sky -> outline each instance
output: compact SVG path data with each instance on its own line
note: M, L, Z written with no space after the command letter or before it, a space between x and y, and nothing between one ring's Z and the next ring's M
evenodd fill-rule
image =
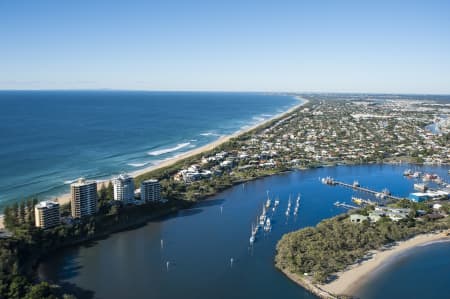
M151 90L246 91L341 92L450 94L450 1L397 1L297 0L293 1L211 0L131 0L121 1L79 0L75 1L47 0L0 0L0 89L128 89Z

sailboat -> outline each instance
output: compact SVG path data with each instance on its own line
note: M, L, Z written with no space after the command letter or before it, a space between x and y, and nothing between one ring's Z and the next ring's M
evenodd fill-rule
M269 208L271 205L271 201L269 195L269 191L267 191L267 195L266 208Z
M288 206L285 214L287 215L285 216L289 216L290 212L291 202L291 196L289 196Z
M263 210L261 216L259 218L259 223L261 226L265 226L264 225L266 218L266 209L264 205L263 206Z
M296 201L296 205L294 209L294 215L297 215L298 213L298 211L300 203L300 194L299 194Z
M279 204L280 202L278 197L276 200L275 198L274 205L276 208Z
M250 240L250 245L252 245L253 244L255 240L255 236L257 231L253 224L252 225L251 236L249 242Z
M267 232L271 230L271 223L270 218L267 218L264 228L264 232L265 231Z

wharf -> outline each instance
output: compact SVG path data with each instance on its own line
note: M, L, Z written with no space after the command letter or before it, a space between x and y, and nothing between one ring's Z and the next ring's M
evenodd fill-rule
M339 207L343 207L349 209L358 209L358 207L357 206L349 205L349 204L337 201L337 202L334 203L335 206Z
M400 200L403 198L395 196L389 194L382 191L380 192L366 188L362 187L358 185L345 183L345 182L338 181L328 177L328 178L322 180L323 183L328 185L335 186L337 186L336 185L345 187L362 192L368 193L377 196L383 195L382 196L387 199Z

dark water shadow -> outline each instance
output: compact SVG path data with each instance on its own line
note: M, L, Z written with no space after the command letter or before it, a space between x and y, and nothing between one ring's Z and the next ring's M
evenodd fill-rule
M221 199L223 198L219 199L209 199L201 201L194 206L195 207L208 207L222 205L225 201L225 199Z
M78 276L80 273L80 271L83 267L75 260L76 259L71 257L70 259L66 259L65 265L62 270L58 276L58 282L60 282L64 280L69 280L73 278Z
M225 199L207 199L209 200L204 200L193 205L192 207L184 209L181 209L175 213L173 213L154 218L154 219L150 220L148 223L156 223L163 222L170 219L179 218L196 215L202 212L203 212L203 208L222 205L225 201ZM143 226L147 225L147 223L146 222ZM135 229L134 227L130 230Z
M60 272L58 273L57 278L50 278L46 277L46 281L59 286L53 290L59 298L62 298L64 294L68 294L75 295L76 298L81 299L91 299L95 297L95 292L91 290L84 289L75 284L67 281L80 275L80 270L84 267L77 261L76 257L78 254L79 248L78 248L71 253L68 258L64 258L61 256L56 256L57 261L56 264L64 263L64 266ZM56 267L60 267L57 264Z
M183 210L179 211L177 214L170 218L181 218L185 217L194 216L201 213L203 210L204 209L195 208L191 208L193 209Z
M91 299L95 298L95 292L90 290L88 290L81 288L75 284L68 282L58 282L59 286L61 287L58 293L60 294L57 294L61 297L65 294L70 294L74 295L77 299Z

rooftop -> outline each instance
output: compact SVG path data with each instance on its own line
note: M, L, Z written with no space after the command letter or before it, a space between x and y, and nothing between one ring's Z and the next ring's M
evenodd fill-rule
M43 201L39 202L36 206L38 208L51 208L57 206L59 206L59 203L53 201L47 200L48 201Z

